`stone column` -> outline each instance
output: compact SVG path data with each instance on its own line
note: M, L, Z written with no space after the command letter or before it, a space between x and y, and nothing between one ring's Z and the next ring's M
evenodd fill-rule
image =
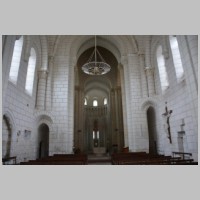
M121 89L119 86L115 89L115 93L116 109L116 113L117 111L116 117L117 115L116 127L118 130L117 134L118 138L118 144L119 146L118 147L120 151L123 146L124 148L123 139L124 141L124 136L121 134L124 134L123 128L122 107L122 103L121 99L122 99L121 93Z
M146 77L147 77L148 92L148 96L150 97L154 95L155 95L155 87L154 72L154 68L145 68Z
M79 104L78 99L79 95L78 93L79 87L77 86L75 86L75 103L74 110L75 114L74 121L74 146L77 147L78 147L79 143L78 145L78 134L79 136L78 129L79 131L78 122L79 113L78 110L79 110L78 107L78 102Z
M48 67L49 73L47 74L49 74L47 79L47 83L46 98L46 106L45 110L48 109L46 110L51 110L52 106L52 71L54 64L54 58L53 56L49 56L49 60Z
M42 70L38 71L38 78L37 93L37 101L36 108L39 109L44 110L45 108L45 103L46 91L47 77L48 73L47 70Z
M165 35L163 35L162 38L162 54L164 55L165 59L168 59L169 57L169 47L168 43L169 37Z
M115 130L116 128L116 113L115 98L115 94L114 89L111 89L110 98L111 96L111 103L110 101L111 109L111 120L112 118L111 123L112 124L111 127L112 143L113 144L117 144L117 138Z
M147 78L145 68L145 58L144 54L139 54L138 57L139 55L140 70L141 76L142 92L142 97L146 97L149 96L148 93L148 89Z
M68 87L67 88L67 110L68 110L67 114L67 118L68 118L66 123L67 129L67 152L72 152L73 148L74 134L74 89L74 80L75 78L74 73L74 69L76 66L76 58L72 57L70 61L69 62L67 74L66 76L67 76Z
M128 62L127 56L123 56L121 59L121 64L122 62L123 68L121 65L120 70L121 80L123 95L122 93L123 99L123 113L124 131L124 146L127 147L129 146L129 139L128 134L130 127L130 108L129 110L128 105L130 105L130 97L129 99L130 91L130 85L129 81L130 79L129 75Z
M151 63L151 36L147 36L146 38L145 45L146 45L145 50L145 71L147 83L147 93L148 97L155 95L155 87L154 72L154 68L152 68Z
M77 126L79 131L80 129L79 138L79 146L82 152L84 149L84 136L83 138L84 134L83 136L84 132L84 127L83 123L84 123L83 119L84 105L83 90L80 86L78 89L78 102L77 100L78 104L77 106L78 110L78 113L76 113L75 111L76 116L78 114L78 122Z

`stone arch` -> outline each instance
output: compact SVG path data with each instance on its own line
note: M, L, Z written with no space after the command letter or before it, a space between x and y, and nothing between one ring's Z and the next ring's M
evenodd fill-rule
M40 149L41 147L42 149L40 141L42 139L39 132L39 128L45 124L48 128L48 145L46 140L46 143L48 147L48 156L50 151L51 145L50 147L51 143L51 136L53 133L53 121L51 117L51 116L48 115L43 113L44 114L40 113L37 113L36 117L35 117L36 137L36 158L38 158ZM45 153L45 156L47 156L47 153ZM47 150L46 148L45 152Z
M157 150L157 148L155 151L151 149L154 149L152 148L154 144L153 139L154 139L149 133L149 123L147 113L149 108L153 108L155 112L155 115L158 108L157 107L156 100L151 98L152 99L145 100L141 105L141 112L143 120L144 118L143 124L144 128L145 138L147 138L147 142L148 148L147 148L150 154L151 153L156 154ZM151 129L152 131L155 126L152 126L154 127ZM157 140L156 141L156 148L157 146ZM156 139L157 139L158 135L156 131L157 136Z
M152 48L151 49L151 55L150 59L151 61L151 65L154 66L154 72L155 86L156 94L162 94L162 90L161 81L160 77L159 72L157 61L156 52L159 45L161 45L162 49L162 53L164 57L164 59L166 59L166 55L165 54L167 53L164 53L163 40L162 36L158 37L154 38L156 37L154 37L151 44Z
M93 76L89 78L85 81L84 86L84 88L95 80L97 82L102 83L100 84L105 85L105 87L110 89L111 87L112 89L112 84L110 80L106 77L101 78L101 79L98 77L93 77Z
M49 126L45 123L41 123L38 127L38 148L39 146L38 150L37 155L38 153L38 158L47 157L49 154Z
M141 108L142 111L145 112L147 111L150 106L156 109L157 109L156 101L152 99L148 100L142 103Z
M61 36L55 40L54 53L55 57L59 55L64 57L68 58L68 74L71 76L68 76L68 82L70 83L68 86L68 92L69 96L68 100L71 104L68 104L68 112L71 118L71 123L67 123L68 130L70 131L69 134L73 135L74 127L73 128L74 120L74 92L75 78L74 80L75 74L75 70L74 70L76 66L78 55L88 46L84 46L86 40L87 41L91 41L94 36L90 36L84 35L86 36L72 36L74 37ZM120 63L122 58L126 56L127 64L128 62L127 56L135 55L138 51L138 48L134 37L123 35L125 36L109 35L102 35L101 37L100 35L102 42L102 47L103 47L110 50L113 46L113 50L110 51L113 52L115 46L115 53L118 58L117 59L118 63ZM124 73L123 72L124 67L128 67L129 66L123 64L122 67L122 71L121 69L120 74ZM126 88L125 85L122 88L122 93L124 94L127 87ZM126 141L128 137L128 132L124 130L124 134L126 134ZM127 108L124 108L124 104L121 105L123 105L123 109L121 110L127 110ZM122 82L126 81L123 78ZM117 52L119 52L119 55L117 55ZM123 115L125 119L127 117ZM124 97L122 101L126 100L124 99ZM122 114L126 114L125 112ZM73 139L74 138L72 138L71 143ZM106 46L104 45L109 44Z
M118 61L119 62L121 56L119 51L117 47L113 44L101 37L98 37L98 42L97 46L99 46L103 47L107 49L111 52L112 52L115 57ZM89 38L91 39L86 40L80 47L77 53L77 60L83 52L92 47L94 47L94 38Z
M126 55L128 54L137 53L138 49L137 47L136 40L131 36L121 35L123 36L111 35L100 35L99 37L101 38L102 46L108 49L111 49L111 46L116 47L117 50L115 51L116 53L115 54L117 55L117 52L120 52L120 56ZM56 51L58 51L57 47L58 43L65 45L65 48L64 46L62 47L66 50L65 51L64 55L70 55L70 57L76 57L81 53L78 53L85 41L92 41L93 36L88 36L86 35L82 36L78 35L80 36L75 36L71 38L67 38L67 36L65 36L57 38L55 46L53 53L56 54ZM120 59L118 55L117 57L118 61ZM66 48L65 42L67 42L67 46ZM110 44L106 46L105 47L106 44ZM114 53L112 49L111 52L113 52Z
M104 48L111 49L110 44L112 47L111 52L113 52L113 47L117 48L114 50L120 52L120 56L125 55L132 53L136 53L137 51L137 46L135 42L135 40L131 39L130 36L126 36L108 35L103 35L98 37L100 37L100 42ZM75 38L74 39L71 43L70 53L76 56L77 55L79 50L85 42L86 40L90 40L92 41L93 36L85 36L87 37ZM119 62L119 60L120 58L115 54L116 57ZM107 43L109 44L107 47L106 44Z
M53 122L54 120L52 115L50 115L52 114L46 111L39 111L35 113L35 122L37 126L40 122L42 122L49 123L46 125L50 125L54 123Z

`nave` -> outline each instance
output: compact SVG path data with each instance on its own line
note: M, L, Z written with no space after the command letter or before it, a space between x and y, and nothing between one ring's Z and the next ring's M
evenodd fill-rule
M198 165L198 162L196 162L186 153L179 153L175 152L174 151L173 156L155 155L149 154L145 152L124 152L122 153L113 153L112 155L104 154L100 154L96 155L92 154L91 155L81 154L56 154L52 156L48 156L43 158L41 158L34 160L30 160L26 162L20 162L19 165Z
M95 164L93 154L101 152L110 155L111 164L117 164L112 162L114 153L123 153L125 148L129 148L129 153L145 152L142 158L145 162L153 156L173 157L174 152L178 152L180 157L186 156L198 163L198 56L198 35L192 35L64 35L3 35L2 40L2 160L4 164L11 162L18 164L32 160L36 160L44 164L43 160L59 161L55 164L63 163L62 158L67 163L65 157L78 158L73 153L84 155L89 164ZM130 164L136 164L133 157L130 155ZM127 164L128 155L125 160L121 164ZM82 160L80 164L87 164Z

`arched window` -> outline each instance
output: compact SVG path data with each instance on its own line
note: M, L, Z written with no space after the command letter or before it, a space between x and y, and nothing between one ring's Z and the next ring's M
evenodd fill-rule
M181 57L178 44L176 36L174 36L170 35L169 38L172 54L174 64L176 75L177 80L179 81L183 78L184 74L184 72L182 64Z
M26 79L25 90L26 90L28 94L32 95L33 86L34 80L35 69L36 63L36 54L34 48L31 48L30 55L28 63L27 74Z
M104 105L107 105L107 98L104 98Z
M87 99L85 97L84 101L84 105L87 105Z
M94 107L98 106L98 101L97 100L93 100L93 105Z
M160 44L157 49L156 55L157 57L157 61L159 73L161 85L162 91L166 90L167 89L169 85L167 72L166 70L165 61L164 57L162 53L162 48Z
M15 84L17 83L18 74L20 63L22 51L23 43L23 36L22 36L17 40L15 42L13 53L11 64L11 66L9 76L9 80Z

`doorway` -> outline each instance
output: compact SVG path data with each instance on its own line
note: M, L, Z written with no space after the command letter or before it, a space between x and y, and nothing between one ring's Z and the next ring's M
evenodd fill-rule
M4 114L3 118L2 131L2 158L5 158L10 157L11 147L11 137L12 133L10 124L8 119Z
M157 153L157 141L156 124L156 119L155 112L154 108L150 106L147 111L147 119L148 125L149 141L149 154L156 155Z
M48 156L49 154L49 127L45 124L41 124L38 129L38 158L43 158Z

